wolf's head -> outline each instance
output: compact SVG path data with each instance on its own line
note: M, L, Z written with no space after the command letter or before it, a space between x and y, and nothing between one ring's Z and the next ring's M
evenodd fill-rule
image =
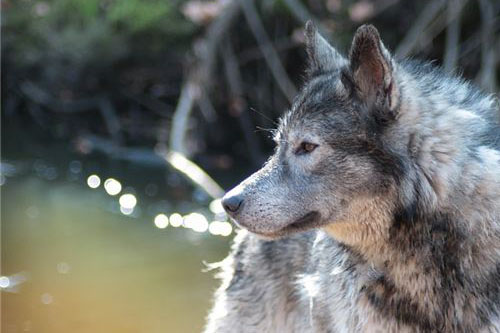
M270 237L277 237L294 232L350 220L353 213L353 203L365 198L385 196L398 182L403 169L402 156L398 150L398 136L392 124L397 121L401 98L399 83L395 74L397 67L390 54L381 42L378 31L371 25L360 26L355 35L347 58L338 53L316 30L310 22L306 26L306 44L309 61L307 81L291 108L282 118L275 135L276 146L275 153L263 167L225 195L222 205L238 224L255 233Z

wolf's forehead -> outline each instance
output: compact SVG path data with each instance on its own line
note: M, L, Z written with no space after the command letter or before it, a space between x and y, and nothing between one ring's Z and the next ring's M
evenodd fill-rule
M275 141L284 140L294 131L299 130L303 127L311 128L311 123L317 124L319 119L323 122L329 119L333 122L336 110L340 109L345 104L348 97L348 93L345 88L340 79L340 73L337 71L318 76L311 79L303 88L294 101L290 110L283 115L281 119L275 135Z
M340 71L335 71L333 72L325 73L312 78L305 85L295 99L292 105L291 110L292 115L295 114L299 114L305 112L314 112L316 109L324 107L326 102L338 99L345 99L347 92L340 78Z

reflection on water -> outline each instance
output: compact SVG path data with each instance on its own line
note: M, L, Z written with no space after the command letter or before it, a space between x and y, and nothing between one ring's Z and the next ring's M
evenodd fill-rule
M2 162L2 275L0 281L2 292L2 332L200 332L210 304L211 295L217 283L210 273L203 273L205 262L219 261L226 255L233 230L225 217L219 201L210 201L194 191L195 200L163 199L161 191L162 184L150 182L140 191L118 176L108 175L102 176L97 172L88 172L80 161L70 161L65 168L52 166L42 161L15 166ZM30 172L15 174L24 168Z
M111 178L108 178L104 183L104 187L107 193L111 196L117 195L117 194L121 192L122 188L122 186L120 182L115 179Z

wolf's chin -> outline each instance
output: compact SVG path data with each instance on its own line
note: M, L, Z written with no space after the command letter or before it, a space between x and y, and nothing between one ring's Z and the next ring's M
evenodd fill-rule
M295 232L308 230L313 228L318 227L321 225L321 216L319 212L315 211L311 211L293 222L282 229L283 230L289 232Z
M316 211L311 211L291 223L287 224L283 228L272 231L266 230L256 230L243 224L239 223L235 219L235 223L245 229L262 237L266 239L274 239L278 238L283 237L290 234L306 231L311 229L323 226L323 223L321 223L321 214Z

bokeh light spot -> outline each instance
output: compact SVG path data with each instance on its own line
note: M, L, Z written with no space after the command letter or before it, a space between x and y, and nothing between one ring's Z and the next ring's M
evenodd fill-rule
M104 187L106 191L109 195L114 196L121 192L122 188L122 187L121 183L117 180L112 178L108 178L104 183Z
M131 208L126 207L122 206L120 206L120 212L125 215L131 215L133 213L134 209L133 207Z
M124 194L121 196L120 197L119 202L121 207L128 209L132 209L136 206L137 202L135 195L131 194L127 193L129 194Z
M80 173L82 170L82 164L81 162L77 160L74 160L70 162L69 167L71 173L76 174Z
M1 276L0 279L0 288L3 288L4 289L9 287L10 285L10 279L6 276Z
M39 211L38 207L34 206L31 206L27 208L26 213L30 219L36 219L39 215Z
M100 177L94 174L92 175L90 175L87 179L87 184L89 187L94 189L99 187L101 183L101 181Z
M183 218L180 214L176 213L175 213L171 215L169 219L170 225L173 227L180 227L183 223Z
M231 234L233 229L231 224L228 222L222 222L221 230L220 231L220 235L225 237L230 235Z
M212 213L216 214L220 214L225 213L224 209L221 202L221 199L215 199L209 204L209 208Z
M91 188L98 188L101 183L101 177L100 179L98 175L90 175L87 179L87 185Z
M184 224L186 228L190 228L195 231L201 233L207 231L208 227L208 222L205 216L199 213L192 213L188 215L187 215L184 220Z
M64 262L59 262L61 263L58 263L56 268L58 273L63 274L68 274L70 271L70 265L68 263Z
M229 236L232 232L232 225L228 222L216 221L212 221L210 224L208 229L211 234L216 235L225 236Z
M168 217L164 214L159 214L155 217L154 222L155 226L160 229L163 229L167 227L169 223L169 221Z
M48 305L52 303L53 301L53 297L52 295L48 293L45 293L41 295L41 302L46 305Z

